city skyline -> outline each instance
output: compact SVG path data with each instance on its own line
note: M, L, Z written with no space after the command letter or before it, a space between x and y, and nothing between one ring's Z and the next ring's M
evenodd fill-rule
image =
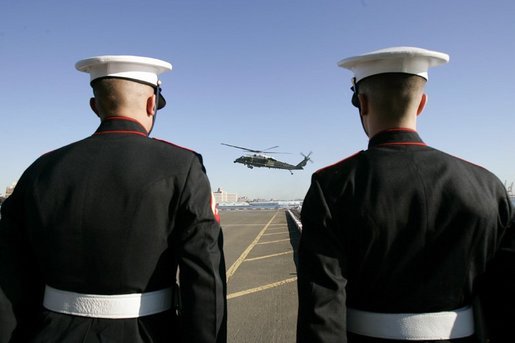
M217 203L222 202L237 202L241 200L245 199L245 201L253 201L268 200L272 201L277 200L286 200L284 201L293 200L302 200L300 199L276 199L272 198L268 199L260 198L254 198L252 199L247 196L243 194L239 194L238 192L226 192L223 187L217 187L217 189L212 191L213 194ZM0 198L5 198L9 196L12 192L17 182L14 182L10 185L5 187L5 192L3 193L0 192ZM217 193L225 193L223 198L217 198Z

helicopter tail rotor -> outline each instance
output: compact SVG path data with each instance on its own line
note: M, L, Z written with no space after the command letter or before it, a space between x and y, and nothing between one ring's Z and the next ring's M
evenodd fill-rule
M312 163L313 163L312 159L310 157L312 153L313 152L311 152L306 155L303 153L300 154L305 158L295 167L298 169L303 169L303 168L307 163L308 161Z
M313 161L310 157L312 153L313 152L309 152L306 156L304 153L301 153L301 154L304 158L305 159L311 163L313 163Z

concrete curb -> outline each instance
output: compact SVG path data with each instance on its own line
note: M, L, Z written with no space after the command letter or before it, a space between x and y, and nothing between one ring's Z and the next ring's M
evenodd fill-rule
M302 224L300 220L292 213L290 209L287 210L287 211L292 220L294 221L296 225L298 230L301 232L302 232Z

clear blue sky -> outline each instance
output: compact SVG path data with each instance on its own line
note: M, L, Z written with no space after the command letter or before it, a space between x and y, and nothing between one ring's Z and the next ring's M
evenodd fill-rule
M350 72L335 65L342 58L390 46L414 46L446 52L451 56L451 63L431 70L427 90L429 102L418 123L418 131L427 144L488 168L503 181L515 181L515 2L511 0L255 0L155 0L112 0L66 1L11 0L0 2L0 85L1 107L0 192L19 177L25 168L41 154L90 135L98 125L98 120L89 108L90 89L88 76L73 69L76 60L97 55L126 54L149 56L169 61L175 69L162 77L163 91L169 105L159 112L153 135L202 153L213 190L220 188L250 197L285 199L304 198L312 172L367 147L367 139L361 129L357 113L350 103ZM223 146L221 142L258 149L279 145L279 149L293 154L275 156L294 165L301 160L300 152L313 152L313 163L291 175L285 170L249 169L232 161L242 154L239 150Z

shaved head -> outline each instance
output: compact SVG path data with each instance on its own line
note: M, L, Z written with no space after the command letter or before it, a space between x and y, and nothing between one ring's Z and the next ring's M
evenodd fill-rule
M376 75L359 81L359 93L365 94L372 107L380 109L383 116L390 119L398 119L406 113L408 113L413 106L418 106L421 97L424 91L424 87L426 83L425 79L419 76L409 74L397 73L389 73Z
M136 111L144 111L145 109L147 99L153 95L154 91L152 87L148 85L128 80L117 78L104 78L93 81L92 86L97 108L101 117L104 117L108 115L115 115L123 110Z

